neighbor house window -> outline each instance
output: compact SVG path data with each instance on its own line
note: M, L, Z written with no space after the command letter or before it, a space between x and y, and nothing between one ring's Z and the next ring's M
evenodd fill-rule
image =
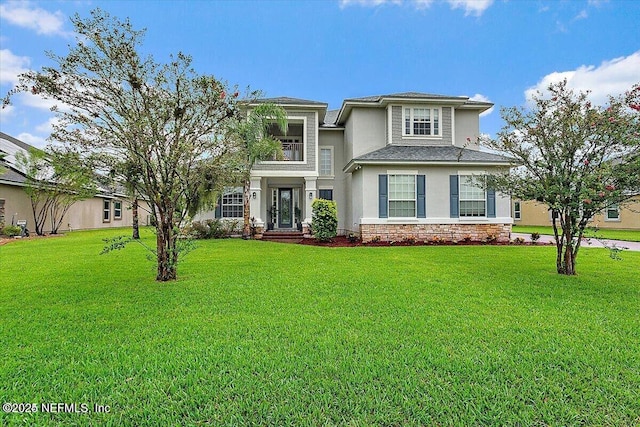
M459 200L459 217L486 217L486 195L485 190L474 183L471 175L460 175Z
M222 218L243 218L243 207L244 199L242 191L234 191L232 192L227 192L223 194L221 202L221 213Z
M122 201L114 201L114 220L121 220L122 218Z
M111 202L108 200L103 200L103 222L110 222L111 216Z
M515 203L514 201L514 219L516 220L520 220L521 218L521 205L520 201L516 201Z
M604 218L608 221L619 221L620 219L620 215L619 208L618 204L613 204L606 209L606 218Z
M320 148L319 167L319 176L333 176L332 151L333 153L332 147L326 148Z
M318 195L320 199L331 200L333 200L333 189L319 189L319 191Z
M388 175L388 202L389 206L388 213L389 217L416 217L416 175Z
M406 107L403 112L404 120L404 136L441 136L440 117L440 108L412 108Z

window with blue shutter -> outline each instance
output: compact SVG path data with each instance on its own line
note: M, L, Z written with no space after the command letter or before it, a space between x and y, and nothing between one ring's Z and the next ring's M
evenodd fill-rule
M380 174L379 177L379 218L388 218L388 176L385 174Z
M450 175L450 218L459 218L459 200L458 179L458 175Z
M417 175L417 218L426 218L426 190L425 175Z
M490 218L495 218L496 216L496 209L495 190L493 189L487 189L487 217Z

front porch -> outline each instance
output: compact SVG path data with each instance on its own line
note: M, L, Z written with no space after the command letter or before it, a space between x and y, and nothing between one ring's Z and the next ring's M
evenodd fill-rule
M301 233L309 236L312 210L311 206L312 202L317 196L316 177L256 177L251 179L250 198L250 213L256 228L256 235L259 239L268 232L275 233Z

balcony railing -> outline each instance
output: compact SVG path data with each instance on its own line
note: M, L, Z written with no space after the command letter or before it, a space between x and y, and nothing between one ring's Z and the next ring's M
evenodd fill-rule
M304 147L304 143L300 142L282 142L283 160L286 161L304 161L303 153Z

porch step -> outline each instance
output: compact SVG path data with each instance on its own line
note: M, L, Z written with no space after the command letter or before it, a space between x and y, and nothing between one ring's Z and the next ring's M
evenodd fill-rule
M304 233L296 230L272 230L263 232L262 240L273 241L285 241L289 242L297 240L299 241L304 238Z

